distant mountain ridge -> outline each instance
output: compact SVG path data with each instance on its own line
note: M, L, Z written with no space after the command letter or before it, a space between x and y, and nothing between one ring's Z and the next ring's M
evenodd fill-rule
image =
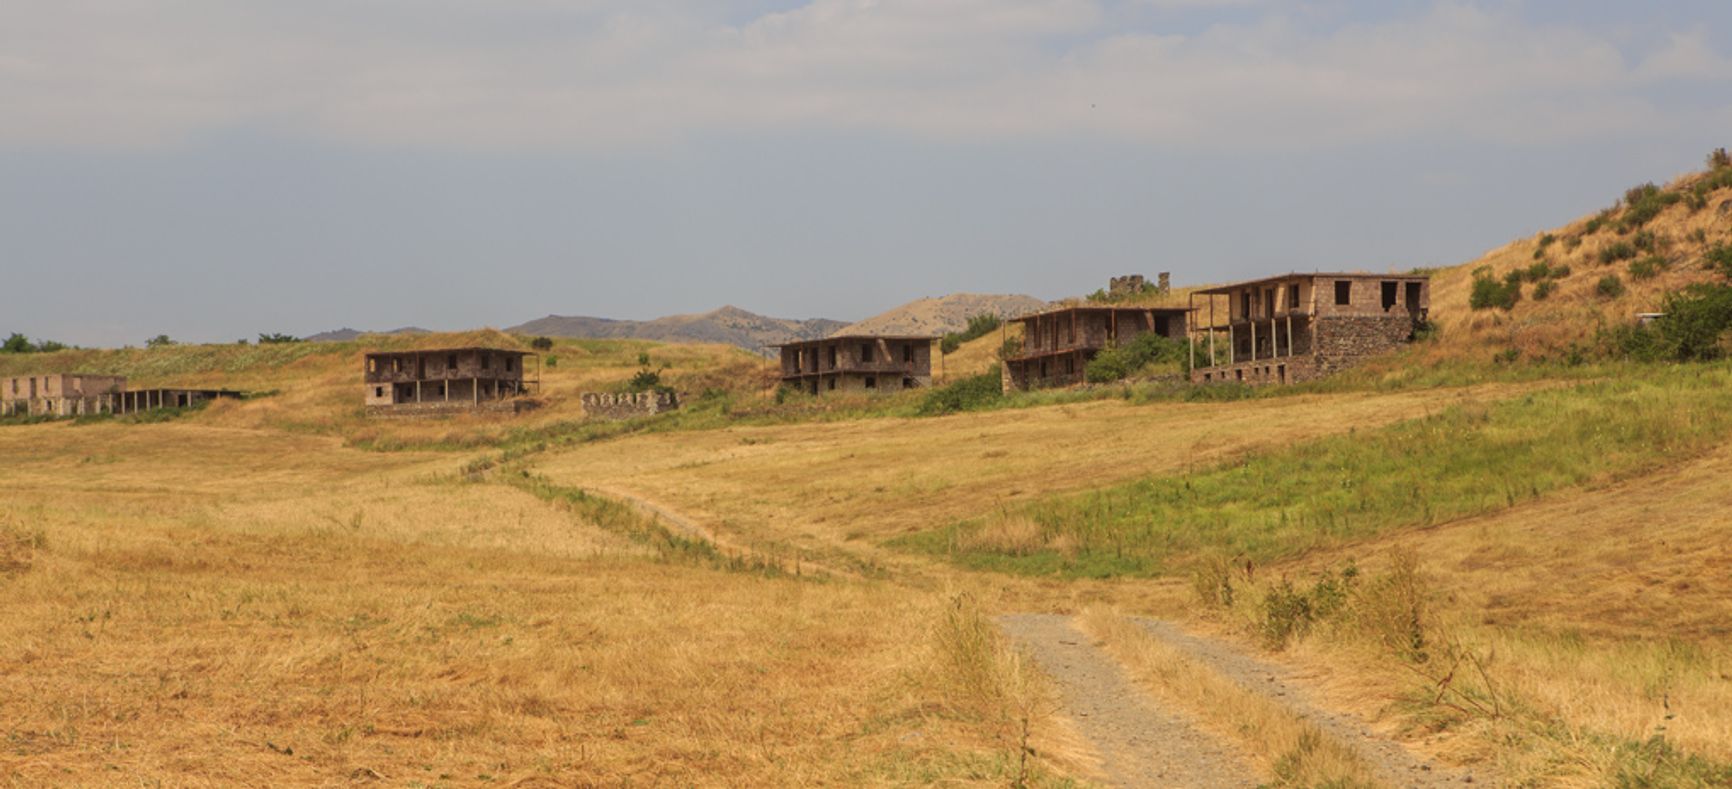
M345 327L340 329L322 332L302 338L306 342L340 342L353 340L367 334L396 335L431 334L431 330L411 326L388 331L377 332L357 330Z
M667 342L708 343L728 344L760 352L770 345L792 341L821 338L843 326L845 322L819 318L807 319L784 319L759 315L731 305L707 313L669 316L646 321L622 320L582 316L564 316L552 315L507 328L507 332L529 335L560 337L643 339Z
M1047 306L1047 302L1031 296L957 293L941 297L920 299L836 330L832 335L921 335L940 336L965 329L970 318L987 313L1004 318L1011 318L1039 310Z

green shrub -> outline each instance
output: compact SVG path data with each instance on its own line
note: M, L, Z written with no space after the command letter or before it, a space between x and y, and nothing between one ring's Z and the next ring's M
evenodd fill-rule
M1572 271L1571 267L1566 264L1561 264L1551 268L1551 278L1558 279L1566 278L1571 275Z
M280 333L274 333L268 334L262 333L258 335L258 342L260 345L275 344L285 344L302 342L302 340L292 335Z
M983 313L969 318L966 328L962 332L947 333L941 340L941 353L950 354L959 349L961 345L997 330L1002 324L1001 318L995 314L989 313Z
M1532 298L1536 301L1545 301L1556 289L1556 283L1552 280L1546 280L1538 283L1535 288L1532 294Z
M1125 379L1153 363L1164 362L1183 364L1188 346L1153 332L1139 335L1128 343L1102 351L1085 366L1085 379L1091 383L1106 383Z
M0 346L0 353L24 354L33 353L49 353L66 350L70 347L62 343L50 340L40 340L33 342L27 337L20 333L12 333Z
M555 344L551 338L544 336L538 336L532 340L530 344L533 349L540 351L550 351Z
M1588 221L1585 225L1583 235L1592 235L1609 226L1618 216L1618 211L1616 207L1604 209Z
M1500 280L1491 275L1489 268L1483 268L1474 272L1473 284L1470 296L1470 307L1475 310L1494 308L1509 310L1521 299L1521 285L1519 272L1512 272L1513 276Z
M1732 278L1732 246L1725 243L1720 243L1704 254L1704 265L1711 270L1716 271L1725 277Z
M1732 168L1732 154L1729 154L1727 148L1721 147L1711 152L1707 159L1708 168L1712 171Z
M984 409L1000 403L1004 398L1001 367L994 365L991 369L979 375L963 378L948 384L929 390L918 409L920 415L933 416Z
M1657 235L1651 231L1647 230L1642 230L1633 236L1631 242L1634 247L1639 251L1652 253L1657 251L1660 245L1660 241Z
M1707 233L1705 228L1697 228L1691 232L1690 237L1691 241L1698 244L1707 244Z
M1665 208L1678 202L1684 198L1681 193L1664 191L1650 182L1627 191L1624 200L1625 210L1619 221L1619 228L1622 233L1640 228L1659 215Z
M1626 241L1617 241L1601 249L1598 258L1600 263L1604 265L1636 258L1640 252L1633 243Z
M1524 278L1529 281L1538 283L1552 276L1552 270L1548 261L1541 260L1529 266L1528 266L1524 273Z
M1696 284L1666 297L1662 309L1664 315L1649 327L1655 338L1659 356L1676 361L1708 361L1723 358L1727 355L1726 339L1728 331L1732 329L1732 284Z
M1548 247L1556 242L1557 238L1554 234L1546 233L1539 240L1536 248L1533 254L1534 259L1538 260L1543 258Z
M1651 255L1637 260L1630 263L1628 270L1632 278L1638 280L1646 280L1655 277L1669 266L1669 262L1663 257L1656 255Z
M1000 359L1008 359L1016 356L1021 353L1023 346L1022 338L1018 337L1007 337L1001 346L998 354Z
M1596 285L1596 293L1603 298L1616 298L1625 294L1625 287L1620 278L1615 274L1608 274L1600 279Z

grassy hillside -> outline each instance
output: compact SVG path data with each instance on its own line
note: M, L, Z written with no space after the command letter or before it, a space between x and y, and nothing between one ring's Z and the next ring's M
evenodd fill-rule
M1591 350L1597 330L1632 323L1639 312L1657 311L1665 293L1713 277L1704 264L1705 255L1718 245L1732 243L1732 166L1683 176L1652 190L1637 186L1605 211L1500 247L1472 262L1434 272L1432 287L1432 314L1442 333L1436 356L1486 358L1513 350L1523 358L1562 358L1573 348ZM1476 275L1503 283L1514 272L1566 270L1567 274L1524 278L1513 306L1476 309L1470 303ZM1601 290L1600 281L1614 276L1622 286L1621 294Z

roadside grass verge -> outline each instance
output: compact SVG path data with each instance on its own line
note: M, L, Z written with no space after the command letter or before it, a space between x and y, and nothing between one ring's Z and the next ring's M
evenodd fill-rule
M1732 367L1716 366L1634 368L1619 378L1541 391L1494 404L1452 406L1436 414L1369 431L1352 431L1186 475L1146 479L1079 494L1065 495L899 539L903 547L947 556L964 566L1026 574L1079 576L1158 575L1186 568L1206 552L1262 563L1404 527L1421 526L1497 511L1553 491L1637 474L1706 450L1732 432Z
M1243 688L1232 680L1204 666L1178 649L1158 640L1128 618L1108 608L1097 606L1085 609L1078 619L1085 633L1103 642L1105 649L1130 670L1131 675L1160 696L1197 716L1205 725L1241 742L1257 762L1261 772L1277 787L1338 787L1342 789L1379 786L1372 770L1354 750L1277 701Z
M1720 645L1677 640L1606 641L1567 631L1487 626L1462 609L1410 550L1397 549L1384 556L1367 556L1368 572L1351 562L1297 577L1253 570L1219 558L1200 564L1191 577L1202 613L1274 651L1293 650L1379 688L1378 695L1395 701L1375 714L1393 714L1410 736L1464 733L1485 744L1482 758L1495 766L1502 784L1516 786L1714 787L1732 784L1732 766L1725 734L1732 693L1725 680L1732 666ZM1229 701L1209 696L1208 679L1188 676L1160 655L1161 687L1212 713L1231 708ZM1112 647L1111 620L1090 629ZM1230 710L1234 718L1255 714Z

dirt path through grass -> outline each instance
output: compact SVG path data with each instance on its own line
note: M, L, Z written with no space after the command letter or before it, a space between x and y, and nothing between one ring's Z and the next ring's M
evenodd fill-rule
M1135 617L1135 622L1152 636L1184 653L1188 658L1227 678L1244 689L1274 700L1299 717L1317 726L1329 737L1357 752L1381 782L1389 786L1424 788L1473 784L1477 778L1469 771L1448 768L1417 758L1396 742L1374 735L1368 727L1350 717L1333 713L1316 706L1301 681L1286 668L1254 658L1223 642L1193 635L1170 623Z
M1080 733L1100 752L1103 770L1114 785L1130 787L1247 787L1259 785L1245 755L1232 744L1197 727L1188 717L1160 706L1148 695L1134 685L1123 669L1074 627L1069 616L1046 614L1016 614L1003 617L999 621L1014 642L1027 651L1058 686L1064 710L1076 723Z

